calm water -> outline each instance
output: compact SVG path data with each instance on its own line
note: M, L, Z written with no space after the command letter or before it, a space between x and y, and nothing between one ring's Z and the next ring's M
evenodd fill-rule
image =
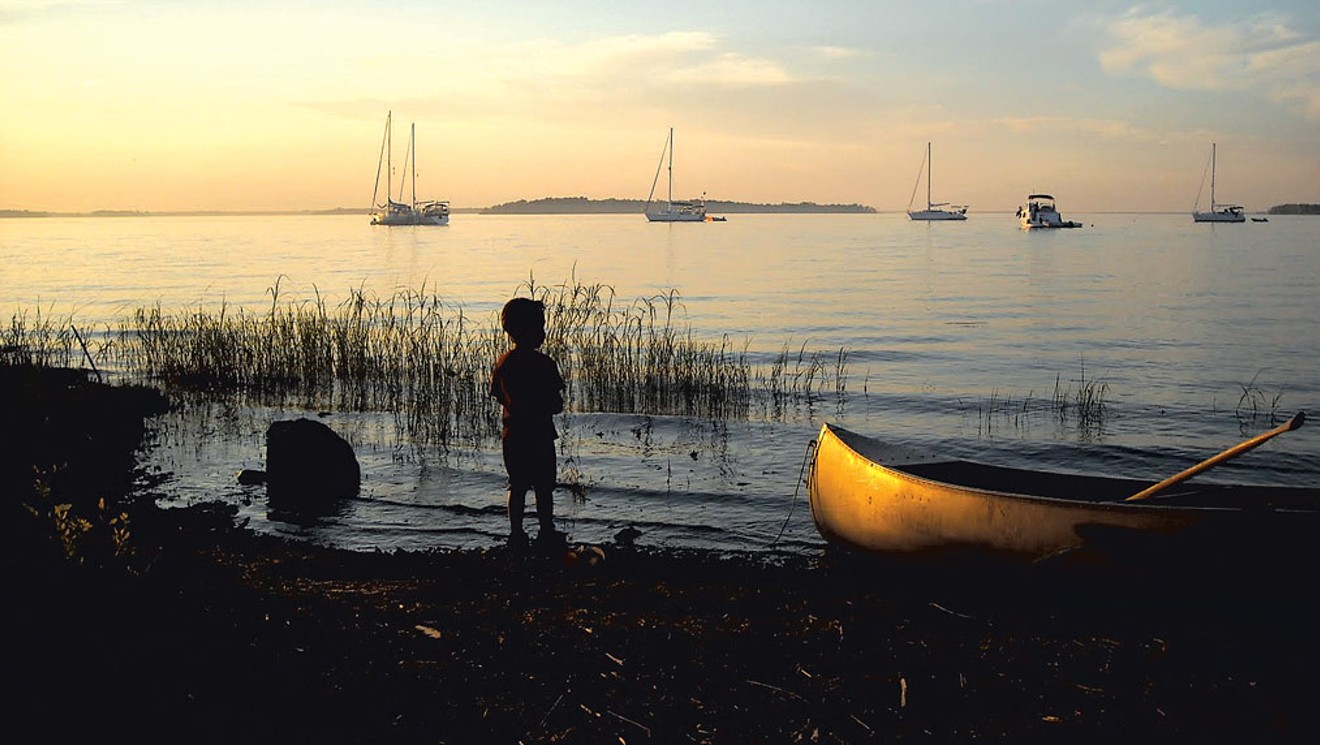
M335 303L358 287L386 297L401 289L434 291L484 321L524 282L608 284L622 302L678 290L683 320L699 339L727 335L759 357L789 349L848 354L846 395L774 416L724 424L678 418L573 412L562 421L561 474L587 486L585 498L559 493L556 510L575 541L605 541L627 524L639 528L647 545L814 552L820 545L799 482L804 456L821 420L834 420L862 432L999 463L1161 479L1303 411L1320 412L1316 318L1320 316L1320 219L1277 216L1262 224L1196 225L1187 215L1065 214L1087 224L1082 230L1022 233L1010 214L980 214L961 224L914 224L901 215L732 215L727 223L655 226L639 216L507 217L458 214L449 227L380 228L357 216L0 219L0 311L72 318L81 329L95 335L137 307L266 306L278 281L281 299L324 297ZM354 443L364 470L364 491L339 514L312 524L293 524L267 514L261 489L237 486L233 477L241 468L262 468L264 431L270 420L307 414L292 410L235 410L218 405L162 416L149 462L169 478L161 488L167 505L219 498L237 503L255 528L358 549L493 545L507 531L497 444L439 454L399 441L389 413L337 414L326 420ZM1200 478L1320 486L1320 423L1282 436ZM1052 402L1057 385L1073 392L1087 383L1104 385L1105 415L1099 427L1058 420Z

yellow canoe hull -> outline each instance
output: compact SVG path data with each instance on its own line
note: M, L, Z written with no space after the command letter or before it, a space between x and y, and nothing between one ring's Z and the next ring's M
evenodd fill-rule
M1153 502L1122 502L1123 498L1150 484L1141 481L1025 471L933 458L885 444L827 423L821 428L809 474L808 490L812 516L819 531L829 542L864 552L907 554L969 550L1037 560L1078 549L1099 538L1163 536L1202 531L1207 528L1260 527L1260 519L1243 519L1246 512L1233 500L1252 499L1258 518L1262 501L1286 494L1317 498L1317 490L1245 487L1233 494L1232 487L1196 487L1210 506L1168 506ZM1302 520L1314 527L1320 513L1302 512ZM963 483L953 483L936 474L961 475ZM1263 512L1273 518L1294 512Z

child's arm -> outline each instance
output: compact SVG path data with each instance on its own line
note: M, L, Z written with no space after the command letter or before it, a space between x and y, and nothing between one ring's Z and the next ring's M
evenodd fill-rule
M552 389L550 412L552 414L558 414L563 412L564 408L564 398L563 393L566 389L566 384L561 375L557 365L552 361L552 367L554 375L554 385Z
M504 390L502 370L498 363L492 371L489 393L493 397L503 406L509 405Z

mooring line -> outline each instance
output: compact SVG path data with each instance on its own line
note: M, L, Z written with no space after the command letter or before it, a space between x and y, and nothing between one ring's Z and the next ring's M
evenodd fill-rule
M812 455L817 444L817 440L813 439L807 445L799 475L792 498L790 502L790 509L778 534L769 546L775 546L782 537L792 516L807 467L811 460Z

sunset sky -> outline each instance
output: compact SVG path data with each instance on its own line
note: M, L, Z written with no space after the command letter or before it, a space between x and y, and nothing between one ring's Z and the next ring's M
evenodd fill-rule
M546 196L647 198L669 127L676 129L675 195L739 201L864 203L888 212L909 206L928 139L934 145L934 198L970 204L972 211L1013 210L1029 192L1051 192L1065 211L1191 211L1214 142L1218 142L1218 198L1258 211L1283 202L1320 202L1320 3L1310 0L1161 2L780 0L482 2L23 0L0 0L0 208L57 211L315 209L370 206L386 113L393 110L395 166L401 166L409 123L417 124L418 194L468 208Z

